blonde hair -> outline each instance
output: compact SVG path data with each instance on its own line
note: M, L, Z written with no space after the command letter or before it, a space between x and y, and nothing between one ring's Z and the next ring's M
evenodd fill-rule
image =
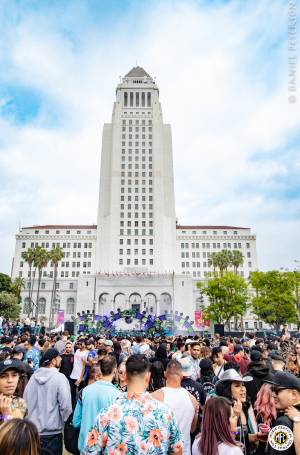
M17 419L13 419L8 421L1 425L0 438L0 454L11 455L40 455L40 445L39 434L36 426L32 422L28 420Z

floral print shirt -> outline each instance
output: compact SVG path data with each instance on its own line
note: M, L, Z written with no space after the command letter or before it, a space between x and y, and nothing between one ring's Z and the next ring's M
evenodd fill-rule
M96 423L88 434L85 450L82 454L91 455L165 455L178 452L183 446L183 436L178 427L172 411L162 403L155 400L148 392L134 394L125 394L121 397L117 399L115 403L98 415Z

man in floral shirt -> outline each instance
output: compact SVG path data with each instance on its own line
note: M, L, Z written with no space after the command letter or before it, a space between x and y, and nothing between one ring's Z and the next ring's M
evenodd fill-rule
M118 398L116 402L98 415L95 425L89 432L83 454L90 455L168 455L182 455L183 439L171 410L163 404L153 398L146 392L150 377L149 371L150 367L148 359L144 355L134 354L127 359L126 366L128 392L122 397Z

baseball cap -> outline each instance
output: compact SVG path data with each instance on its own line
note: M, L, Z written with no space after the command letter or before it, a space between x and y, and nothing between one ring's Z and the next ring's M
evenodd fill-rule
M21 353L25 354L26 352L25 348L19 345L16 345L13 349L13 353Z
M4 336L1 341L2 341L3 344L7 344L13 342L13 338L8 336Z
M104 344L106 345L104 346L113 346L113 344L112 340L106 340Z
M41 361L41 365L44 366L49 364L53 359L58 357L60 355L58 350L54 348L51 348L47 350L42 357Z
M284 362L284 359L280 352L276 350L275 350L271 352L270 357L272 360L276 360Z
M1 361L0 364L0 375L2 374L9 369L15 369L19 371L20 371L20 362L16 360L10 359L6 359L8 360Z
M192 376L192 365L190 359L187 357L183 357L185 358L181 358L178 360L182 367L182 372L184 377L188 377Z
M257 361L261 360L261 352L259 350L253 349L252 351L251 349L250 357L251 361Z
M290 389L294 389L300 392L300 382L298 378L296 378L296 376L291 373L284 371L274 371L271 379L267 379L265 382L278 387L281 388Z

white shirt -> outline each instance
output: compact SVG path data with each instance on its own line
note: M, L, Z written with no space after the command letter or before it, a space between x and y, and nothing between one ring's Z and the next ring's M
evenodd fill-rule
M239 447L230 445L229 444L221 443L218 447L218 455L243 455L242 451ZM202 455L199 450L198 447L199 442L199 438L196 438L193 444L192 449L192 455Z
M87 350L81 351L80 350L78 348L74 356L74 361L72 373L71 372L70 378L73 379L78 380L81 374L83 367L83 361L86 360L87 360L88 352Z
M194 418L195 410L191 400L189 392L183 388L177 388L163 387L162 389L164 396L164 402L173 412L177 422L179 428L183 435L184 439L183 455L190 455L190 449L191 443L190 436L191 426Z

